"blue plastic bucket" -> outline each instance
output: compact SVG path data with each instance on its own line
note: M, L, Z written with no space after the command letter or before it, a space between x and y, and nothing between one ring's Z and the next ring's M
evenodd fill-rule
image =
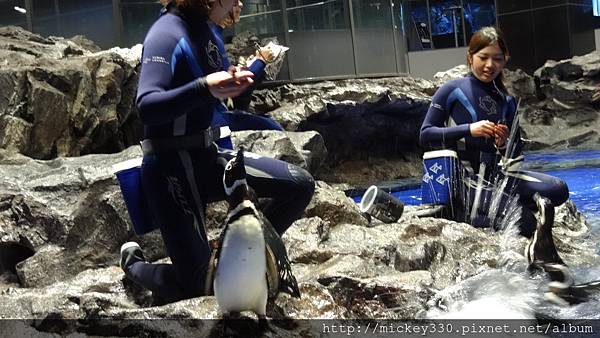
M121 189L122 194L131 220L133 225L134 232L138 235L142 235L148 233L156 228L149 211L150 211L143 190L141 178L141 158L130 160L116 164L113 168Z
M458 160L457 153L452 150L438 150L424 153L423 157L424 175L421 183L422 201L423 204L445 205L450 204L454 191L454 183L456 179L458 164Z

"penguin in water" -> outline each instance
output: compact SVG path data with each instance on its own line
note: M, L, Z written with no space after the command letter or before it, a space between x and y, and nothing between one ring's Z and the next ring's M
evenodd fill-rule
M223 231L213 253L214 258L209 268L209 280L214 275L214 283L207 282L207 288L212 284L220 312L226 316L235 315L243 311L253 311L263 321L266 317L267 301L276 297L279 292L285 292L300 299L300 294L296 280L292 273L289 259L284 245L279 235L270 223L256 208L254 203L256 199L252 190L247 184L244 163L243 149L240 149L234 158L226 164L223 179L224 189L228 196L229 210Z
M548 285L549 291L544 294L545 299L559 305L565 306L582 303L588 300L590 291L594 289L600 289L600 281L596 281L579 284L575 284L572 273L559 255L556 248L553 238L552 229L554 222L555 213L553 204L546 198L542 197L537 192L534 197L539 213L539 218L536 230L531 240L526 248L526 256L528 260L530 272L536 269L543 269L548 275L551 281Z

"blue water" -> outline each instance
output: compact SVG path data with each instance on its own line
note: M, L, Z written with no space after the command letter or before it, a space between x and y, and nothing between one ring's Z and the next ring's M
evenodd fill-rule
M568 185L571 199L575 204L580 212L584 213L589 218L600 218L600 150L589 150L589 151L541 153L534 153L526 154L525 161L525 168L543 172L563 179ZM392 195L396 196L407 205L417 205L421 204L421 193L420 186L413 184L405 186L403 190L392 192ZM360 201L361 196L354 197L355 201Z

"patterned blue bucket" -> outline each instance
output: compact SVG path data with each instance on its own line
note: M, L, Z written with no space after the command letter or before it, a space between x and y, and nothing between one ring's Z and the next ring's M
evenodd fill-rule
M424 175L421 183L422 197L422 203L426 204L445 205L450 204L454 192L454 183L456 179L458 164L458 160L457 153L452 150L438 150L424 153L423 157Z
M116 164L113 168L121 189L122 194L131 220L133 225L134 232L138 235L142 235L155 229L156 227L149 212L149 208L143 190L141 179L141 162L142 158L138 158Z

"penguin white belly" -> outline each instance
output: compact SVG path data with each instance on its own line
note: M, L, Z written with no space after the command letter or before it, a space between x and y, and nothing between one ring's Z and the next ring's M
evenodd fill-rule
M229 225L223 241L214 282L214 290L219 309L222 313L237 312L249 310L253 311L258 315L266 316L266 307L268 292L266 276L267 268L265 245L261 224L254 215L245 215Z

